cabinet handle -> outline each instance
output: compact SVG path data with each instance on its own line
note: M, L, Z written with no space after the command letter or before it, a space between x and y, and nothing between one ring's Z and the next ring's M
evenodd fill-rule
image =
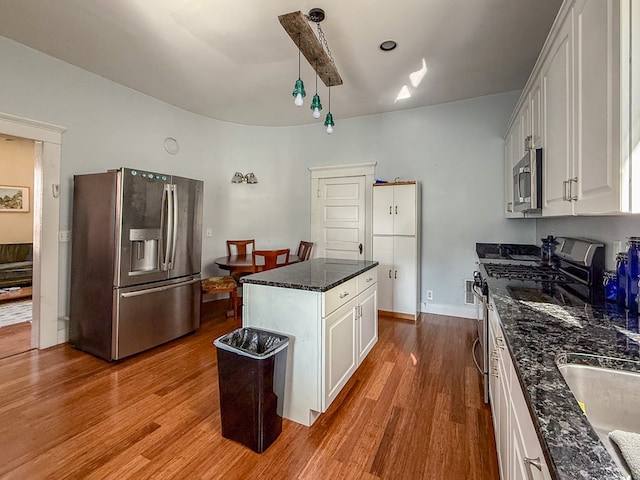
M569 198L569 196L567 192L569 183L568 181L563 181L563 198L562 196L563 201L570 201Z
M395 213L397 216L398 212L398 207L396 204L395 209Z
M392 207L390 204L389 209L389 214L392 215Z
M496 342L498 346L500 349L504 349L505 347L504 339L501 337L496 337Z
M491 303L490 302L487 306L488 310L492 310L493 312L494 307L493 309L493 304Z
M498 378L499 378L499 375L497 367L493 367L493 371L492 376Z
M394 277L394 279L397 279L397 270L395 270Z
M390 268L388 276L391 280L392 276L392 271Z
M534 480L534 479L531 467L532 466L542 472L542 465L539 457L534 458L524 457L523 462L526 468L527 476L527 480Z
M569 201L576 201L578 200L577 193L577 186L578 178L576 177L572 177L574 178L569 179L568 184L569 182L569 198L568 196ZM573 189L572 185L575 183L576 185L576 195L573 195Z
M344 298L349 295L349 292L343 292L343 293L339 295L340 300L341 299Z
M367 279L366 277L366 282L368 283L372 281L373 279L373 277L368 277Z

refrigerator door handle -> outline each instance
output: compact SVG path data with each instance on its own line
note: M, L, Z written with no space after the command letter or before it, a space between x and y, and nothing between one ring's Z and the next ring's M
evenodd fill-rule
M179 287L191 284L201 282L200 278L196 278L186 282L182 282L163 286L128 292L124 292L119 295L123 298L129 298L148 294L165 291Z
M172 242L171 240L171 254L168 267L169 269L173 268L175 260L177 246L178 226L178 219L177 217L179 209L178 208L178 185L173 183L171 191L173 208L172 210L171 219L172 226L171 229Z
M161 212L162 250L162 257L161 268L164 272L169 269L171 260L170 255L172 247L170 241L172 238L172 222L173 204L170 198L172 193L170 184L165 184L163 191Z

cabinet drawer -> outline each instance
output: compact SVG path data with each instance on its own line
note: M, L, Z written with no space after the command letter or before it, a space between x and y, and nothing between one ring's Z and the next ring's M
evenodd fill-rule
M365 272L357 277L357 291L359 294L377 282L377 267L369 270Z
M357 293L357 277L345 282L324 293L324 306L323 317L326 317L342 305L356 297Z

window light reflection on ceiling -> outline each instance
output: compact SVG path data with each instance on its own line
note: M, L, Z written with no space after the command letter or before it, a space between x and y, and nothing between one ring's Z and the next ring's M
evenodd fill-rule
M407 86L403 84L403 86L400 90L394 101L394 103L400 100L403 100L411 97L411 95Z
M422 62L422 67L418 70L410 74L409 77L411 84L414 88L418 87L422 81L427 71L427 68L425 59L423 57Z

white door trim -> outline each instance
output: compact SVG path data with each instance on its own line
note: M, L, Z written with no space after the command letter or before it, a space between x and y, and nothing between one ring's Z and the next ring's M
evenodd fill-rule
M372 260L372 250L371 246L372 238L372 186L375 179L375 168L377 162L326 166L310 167L311 177L312 182L311 189L311 213L312 211L311 225L314 225L313 211L314 213L313 203L319 187L319 180L325 178L332 178L361 176L365 176L365 235L364 256L365 260Z
M58 281L59 251L58 246L59 224L59 190L62 134L65 128L0 112L0 133L28 139L35 141L34 178L34 192L33 219L34 223L33 250L33 316L31 346L42 349L64 342L65 338L59 339L58 332Z

